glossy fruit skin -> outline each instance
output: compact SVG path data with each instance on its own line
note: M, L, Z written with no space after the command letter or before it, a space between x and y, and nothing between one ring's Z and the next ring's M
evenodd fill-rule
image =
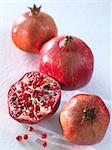
M82 145L90 145L95 144L101 141L103 138L106 132L107 128L109 124L110 119L110 115L108 110L101 98L95 95L85 94L80 94L73 97L66 103L61 112L60 117L60 121L63 131L65 138L69 140L72 143ZM82 111L87 107L95 107L95 112L96 118L92 120L85 120L82 124L81 122L83 118Z
M36 71L32 71L27 73L18 81L10 87L8 94L8 107L10 116L17 121L23 123L35 124L41 121L41 120L51 116L55 113L58 108L60 103L61 93L61 89L59 83L55 80L49 76L45 74L40 73ZM45 88L46 85L50 85L50 87L49 88Z
M19 16L15 21L12 28L12 39L15 45L20 49L26 52L35 53L39 53L41 46L47 41L57 35L57 28L54 19L46 13L41 11L38 13L34 15L31 11L28 11Z
M60 36L52 39L46 43L45 43L41 49L41 52L38 63L38 70L43 73L45 73L53 77L59 81L61 83L62 89L68 89L66 90L74 89L78 89L86 85L90 80L92 76L94 64L94 60L93 55L89 47L80 39L76 37L66 36ZM72 40L66 45L65 42L67 39L67 37L72 38Z

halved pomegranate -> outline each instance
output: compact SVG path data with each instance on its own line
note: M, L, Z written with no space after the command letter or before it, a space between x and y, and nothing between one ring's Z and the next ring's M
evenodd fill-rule
M20 122L27 123L36 123L48 116L51 116L57 109L59 105L61 96L61 92L59 83L48 75L37 72L28 72L30 73L26 73L19 81L12 85L8 93L8 103L9 113L12 118Z

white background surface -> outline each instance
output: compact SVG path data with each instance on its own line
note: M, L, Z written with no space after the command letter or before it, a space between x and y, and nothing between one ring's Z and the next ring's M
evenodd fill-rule
M93 150L112 150L112 131L110 127L104 139L101 143L94 146L85 147L79 146L72 146L68 143L64 141L62 135L58 120L60 110L65 101L79 91L62 91L62 102L56 114L51 118L42 122L38 125L35 125L38 133L30 134L30 140L21 144L16 142L15 137L19 134L23 134L27 132L26 127L28 125L23 125L11 119L8 114L7 105L7 93L10 86L16 81L25 73L28 71L36 70L38 60L38 56L25 53L16 48L11 39L11 32L12 24L15 18L27 9L28 6L32 6L34 2L37 4L42 4L42 9L52 15L54 18L58 27L59 35L64 34L69 34L74 35L79 37L87 43L92 50L95 58L95 62L94 73L91 82L85 87L80 90L83 92L90 93L98 95L102 97L105 101L110 111L111 91L111 53L110 24L110 0L101 0L89 1L83 0L83 2L79 1L72 0L58 1L53 0L49 1L48 0L38 1L26 0L28 1L12 1L6 0L3 2L0 1L0 102L1 100L0 107L0 150L39 150L42 148L39 143L39 135L43 130L47 130L49 137L48 139L49 149L56 150Z

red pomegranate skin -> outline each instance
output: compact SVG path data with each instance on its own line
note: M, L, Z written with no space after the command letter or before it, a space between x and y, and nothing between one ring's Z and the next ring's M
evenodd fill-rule
M59 106L60 102L61 95L61 91L59 83L55 80L49 76L45 74L40 73L35 71L33 71L25 74L21 79L11 86L8 93L8 107L10 116L17 121L24 123L34 124L39 122L41 120L51 116L55 113Z
M38 70L43 73L45 73L53 77L59 81L61 83L62 89L68 89L66 90L73 89L78 89L86 85L90 80L92 76L94 64L94 60L93 55L89 47L80 39L76 37L66 36L60 36L52 39L46 43L45 43L41 49L41 52L38 63ZM68 38L68 42L67 40Z
M28 11L22 14L18 17L16 19L14 22L12 29L12 39L15 45L20 49L26 52L35 53L39 53L41 46L47 41L57 35L57 28L54 20L51 16L46 13L41 11L37 8L32 8L32 10L34 9L34 11L37 14L34 14L30 11ZM36 12L38 10L40 12Z
M108 110L101 98L95 95L85 94L80 94L71 98L65 105L62 110L60 114L60 119L61 127L62 127L65 138L72 143L82 145L90 145L98 143L103 139L107 130L109 123L110 119L110 115ZM88 114L84 111L87 110L87 107L90 111L90 108L93 112L94 109L94 115L89 112L88 110ZM91 118L92 116L93 118L93 119ZM86 116L85 118L83 117ZM87 117L88 115L88 119Z

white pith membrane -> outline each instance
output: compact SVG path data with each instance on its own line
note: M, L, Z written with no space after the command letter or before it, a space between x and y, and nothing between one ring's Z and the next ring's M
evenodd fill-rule
M57 101L59 101L61 92L59 83L50 77L44 74L42 74L38 72L29 72L24 75L22 79L21 79L13 85L11 87L8 94L8 98L9 112L12 117L17 120L22 121L20 120L26 121L35 121L33 122L40 120L45 116L50 113L55 109L52 108L56 107L57 103Z

